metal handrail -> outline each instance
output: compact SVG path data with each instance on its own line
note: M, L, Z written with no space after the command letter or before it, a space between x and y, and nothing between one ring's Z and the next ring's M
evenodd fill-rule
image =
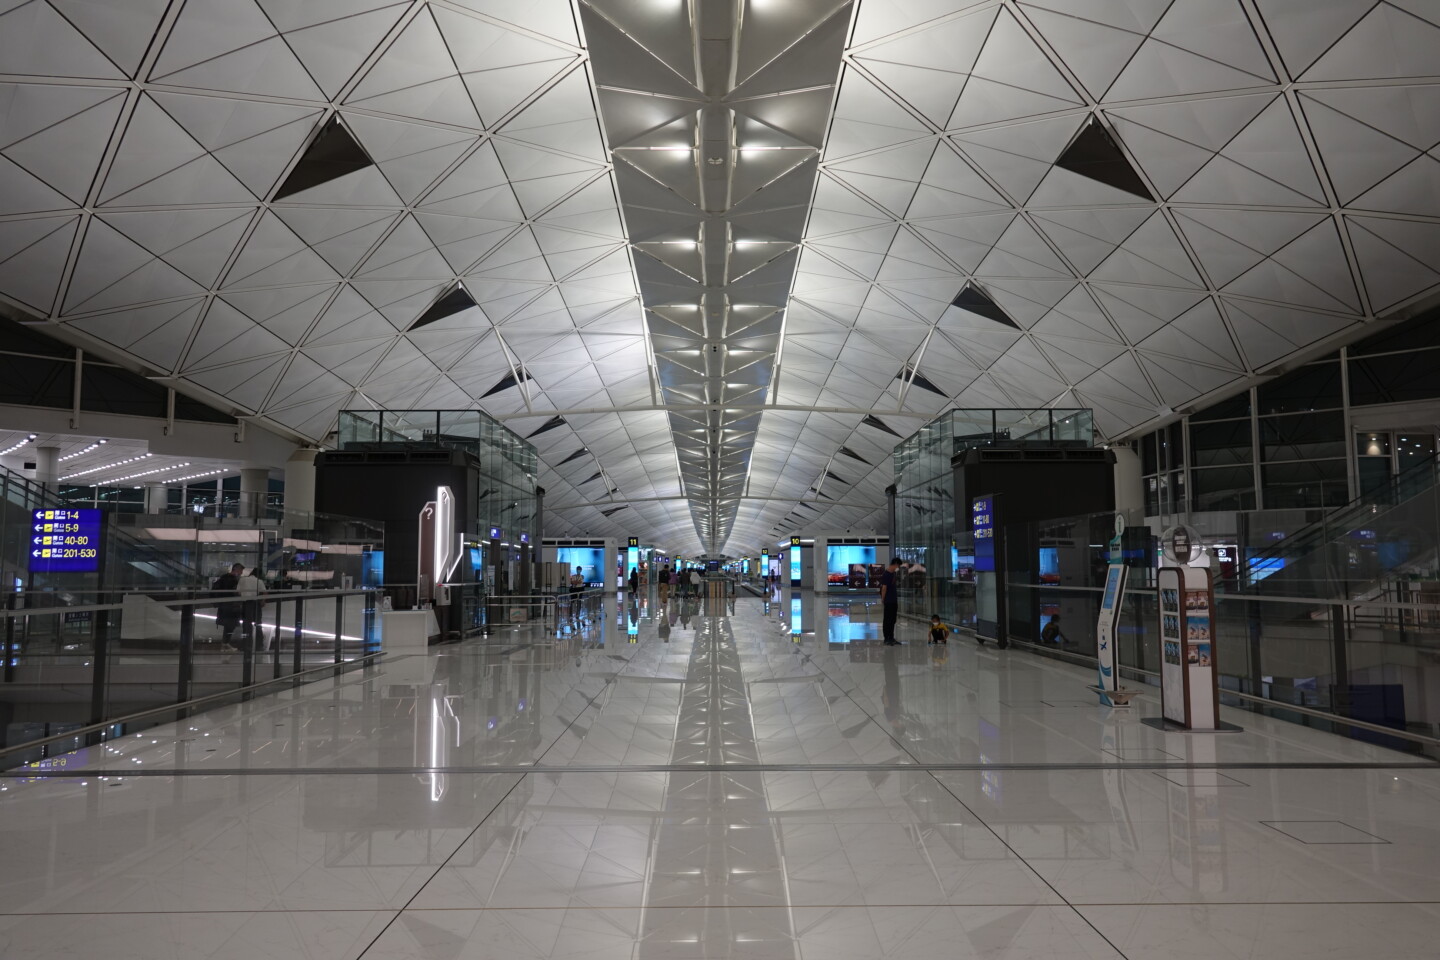
M1340 725L1358 728L1427 745L1440 747L1440 739L1402 729L1384 726L1323 711L1301 705L1292 704L1226 688L1220 688L1219 692L1222 697L1228 696L1274 708L1298 713ZM1086 666L1095 665L1099 659L1081 653L1055 650L1012 636L1008 642L1013 646L1032 649L1051 659L1062 659ZM1117 655L1115 667L1118 676L1122 671L1156 679L1160 678L1160 672L1136 666L1128 666L1120 662Z
M1224 594L1216 592L1216 601L1258 603L1274 602L1317 607L1330 607L1337 606L1374 608L1387 610L1440 613L1440 603L1429 603L1377 600L1267 595ZM1043 590L1047 592L1103 593L1103 587L1065 586L1055 584L1034 584L1007 582L1007 588ZM1156 596L1155 587L1127 588L1126 595Z
M327 671L333 674L337 666L348 671L358 666L368 666L373 661L384 655L382 651L357 657L339 664L326 664L281 677L269 679L247 686L222 691L218 693L141 711L116 718L105 720L59 734L29 741L10 747L0 748L0 760L15 753L32 750L50 743L64 741L86 736L112 726L129 723L154 715L182 709L189 709L242 694L252 693L264 687L281 683L294 684L309 674ZM0 769L0 777L16 775Z
M221 592L216 595L207 597L178 599L158 599L154 601L165 606L178 608L188 606L206 607L239 599L262 600L269 602L296 599L308 600L335 597L363 596L376 592L371 588L355 588L348 590L266 592L253 597L242 598L236 593ZM0 608L0 619L6 619L74 613L123 610L123 602L102 604L58 605L39 607ZM98 593L109 593L123 596L143 596L155 599L154 592L142 590L122 591L94 591ZM197 591L173 591L193 593Z

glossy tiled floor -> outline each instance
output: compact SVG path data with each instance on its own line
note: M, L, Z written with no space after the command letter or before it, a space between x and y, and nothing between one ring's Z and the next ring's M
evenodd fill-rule
M947 648L879 646L871 610L791 597L704 605L644 603L554 639L520 636L388 660L382 667L204 715L78 755L64 777L0 778L0 957L121 959L644 958L1056 958L1435 958L1440 918L1440 771L1399 753L1247 714L1231 716L1245 731L1218 735L1164 733L1139 722L1159 709L1144 697L1127 713L1095 706L1083 670L955 638ZM920 639L919 625L902 625L902 638Z

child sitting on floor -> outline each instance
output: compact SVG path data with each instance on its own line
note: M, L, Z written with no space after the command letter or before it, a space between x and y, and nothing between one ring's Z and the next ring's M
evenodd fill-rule
M930 638L928 643L935 644L947 644L947 638L951 631L946 625L941 622L938 614L933 614L929 634Z

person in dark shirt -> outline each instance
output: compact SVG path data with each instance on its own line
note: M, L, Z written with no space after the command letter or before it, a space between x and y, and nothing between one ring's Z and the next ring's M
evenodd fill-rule
M880 587L883 616L883 636L885 645L900 645L895 636L895 630L898 617L898 594L897 587L899 579L897 575L901 562L899 557L891 559L881 576Z
M239 579L244 569L243 564L234 563L229 571L216 578L212 584L212 596L224 598L217 608L216 624L222 630L222 643L234 646L233 635L240 626L242 614L242 604L239 599L238 586Z

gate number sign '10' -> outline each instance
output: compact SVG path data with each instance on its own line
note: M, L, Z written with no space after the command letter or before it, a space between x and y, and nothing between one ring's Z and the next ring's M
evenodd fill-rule
M32 525L29 554L29 569L33 572L55 573L64 572L94 572L98 570L101 540L101 511L97 509L37 509L32 512Z

